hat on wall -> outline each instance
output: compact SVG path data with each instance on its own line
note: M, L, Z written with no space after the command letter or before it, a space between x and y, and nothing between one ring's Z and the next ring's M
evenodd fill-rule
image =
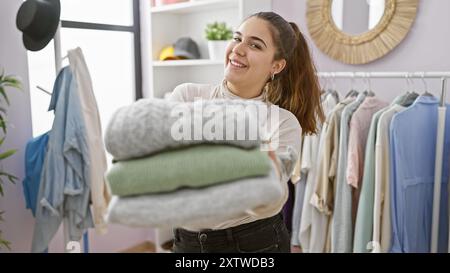
M45 47L49 43L56 33L60 19L60 13L61 9L59 0L26 0L21 6L18 11L16 19L16 26L23 34L23 42L26 49L33 51L38 51Z

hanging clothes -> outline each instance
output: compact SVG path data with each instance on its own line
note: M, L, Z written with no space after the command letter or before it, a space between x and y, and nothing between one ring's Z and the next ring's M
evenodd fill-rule
M366 98L365 92L358 95L355 101L346 106L342 112L339 145L339 153L337 173L334 209L332 220L331 249L333 253L350 253L353 248L352 238L353 233L351 212L352 210L352 196L351 187L346 180L346 175L348 151L348 146L349 128L351 117L353 114Z
M352 230L354 230L354 237L358 237L360 239L359 235L361 235L365 232L370 233L367 237L371 237L371 230L366 229L359 233L355 231L356 215L357 213L364 171L364 163L366 147L368 137L372 118L375 113L388 105L389 104L375 97L367 97L364 101L354 113L351 118L349 130L348 157L347 161L346 178L348 184L352 186ZM366 245L362 245L362 242L358 240L353 242L359 247L358 252L362 252ZM369 155L374 153L373 149L369 149ZM372 142L369 147L373 148ZM373 137L374 132L372 132Z
M300 222L300 226L298 234L299 241L303 252L309 252L310 246L310 234L311 216L311 212L308 201L311 195L310 191L313 189L309 186L312 182L313 172L313 162L316 160L317 150L319 146L318 139L318 135L306 135L304 139L302 151L301 167L302 173L304 173L307 177L305 188L304 201L302 205L302 214Z
M339 103L333 110L326 120L323 131L324 137L323 150L317 161L318 169L316 182L313 194L311 199L311 203L319 212L325 216L326 221L326 225L324 237L326 241L324 251L329 253L331 250L331 233L330 222L333 209L336 175L338 153L340 121L343 109L349 104L355 100L355 98L350 97Z
M391 240L391 229L392 231L390 216L390 185L391 181L390 174L390 161L389 138L389 126L393 116L407 108L396 104L395 104L382 113L379 119L376 132L375 155L374 191L373 222L373 234L372 241L378 243L380 248L379 250L375 249L375 252L380 252L385 253L389 251Z
M299 155L299 158L296 163L290 180L293 184L295 189L295 196L293 205L292 218L291 246L301 247L300 246L299 236L298 238L301 221L302 209L306 186L306 180L307 174L302 172L301 168L302 162L301 164L303 145L303 138L304 137L300 136L301 140L301 147Z
M435 164L443 164L442 188L447 189L449 172L450 138L445 138L444 149L444 162L435 162L436 136L437 126L445 126L445 136L450 135L450 114L448 110L446 124L437 124L438 101L432 97L420 96L412 106L405 110L394 115L390 125L390 146L391 182L390 186L391 198L392 242L391 252L421 253L430 251L434 179ZM439 252L447 252L448 234L448 192L444 190L441 193L440 207L439 244Z
M304 252L323 252L323 243L321 239L323 236L323 225L319 225L316 223L322 223L321 215L314 208L310 201L314 191L317 172L317 155L321 153L322 144L324 140L324 136L319 132L319 134L314 136L310 136L311 142L311 146L303 151L302 156L302 163L309 167L308 176L306 184L305 195L302 211L302 216L299 237L300 244ZM332 95L324 97L322 104L326 117L332 111L337 104L336 97ZM305 158L305 153L309 157ZM305 137L305 144L307 140Z
M24 195L26 203L26 208L32 211L33 216L35 216L41 176L44 161L48 143L49 133L47 133L32 139L27 143L25 153L25 177L23 181L23 187Z
M375 162L375 141L377 126L380 117L387 108L383 108L383 109L374 114L370 127L365 152L363 176L361 191L355 224L353 252L356 253L366 253L374 247L373 245L367 245L372 241L373 225L374 184Z
M295 194L294 207L292 219L292 224L291 245L294 246L300 246L299 235L300 225L301 227L302 210L305 194L306 187L307 175L306 173L301 173L300 175L300 179L299 181L295 183Z
M367 202L365 198L373 200L373 208L368 202L366 209L358 210L357 223L363 226L372 225L373 233L372 231L373 252L378 253L380 252L385 253L389 251L391 240L391 230L390 195L389 186L390 182L389 139L389 126L393 116L402 111L412 104L417 99L417 94L410 93L406 93L395 98L391 105L383 110L380 115L376 127L375 145L374 172L369 171L364 173L363 191L372 191L371 185L373 184L373 194L361 195L360 202ZM362 242L367 244L367 236ZM368 216L372 215L372 221ZM369 185L366 189L364 185Z
M328 215L331 215L333 210L333 203L335 184L339 141L340 120L342 112L346 106L355 100L355 98L347 98L336 106L325 122L324 130L323 131L325 139L323 152L319 155L318 164L319 168L318 172L317 181L311 201L314 206L321 212Z
M101 121L90 75L82 50L79 47L68 51L68 57L73 76L76 82L80 100L80 104L85 124L86 130L87 144L89 152L90 172L91 191L92 211L94 219L95 228L100 234L104 234L107 230L104 218L106 214L108 205L111 198L111 192L105 180L104 175L107 169L106 154L103 141Z
M92 216L89 207L90 190L89 171L89 154L86 137L86 129L82 114L77 86L70 67L65 67L59 73L54 86L49 110L54 110L55 117L48 141L48 150L45 156L38 197L38 203L36 211L36 222L33 235L32 252L43 252L46 248L57 231L63 219L67 217L69 241L79 241L85 229L93 227Z

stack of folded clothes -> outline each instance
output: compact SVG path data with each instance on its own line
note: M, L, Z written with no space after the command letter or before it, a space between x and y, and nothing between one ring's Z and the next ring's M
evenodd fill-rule
M261 135L259 123L254 111L262 103L254 101L232 100L217 100L198 102L175 102L158 99L141 99L133 104L119 109L113 116L106 130L105 141L106 149L114 156L114 164L105 175L114 196L109 205L107 218L108 222L140 227L148 227L211 226L245 214L253 209L278 200L282 197L282 188L267 153L260 150ZM199 123L205 127L209 124L215 124L214 130L196 130ZM228 126L216 126L222 124L233 125L235 135L231 137L227 136ZM236 106L237 111L229 111L232 106ZM181 126L188 132L179 132ZM218 118L225 122L214 123Z

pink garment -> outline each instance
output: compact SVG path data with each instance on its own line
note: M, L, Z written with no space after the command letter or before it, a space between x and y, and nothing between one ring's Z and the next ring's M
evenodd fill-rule
M375 97L367 97L353 115L350 122L349 132L348 153L348 161L346 173L347 182L353 187L352 210L353 220L356 219L356 215L363 175L365 154L366 144L370 127L372 116L377 112L389 104Z

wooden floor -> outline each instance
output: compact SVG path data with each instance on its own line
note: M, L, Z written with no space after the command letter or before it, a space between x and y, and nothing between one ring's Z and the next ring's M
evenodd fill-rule
M154 243L149 241L145 241L145 242L139 244L131 247L127 249L120 251L120 253L155 253L156 251L156 249Z

